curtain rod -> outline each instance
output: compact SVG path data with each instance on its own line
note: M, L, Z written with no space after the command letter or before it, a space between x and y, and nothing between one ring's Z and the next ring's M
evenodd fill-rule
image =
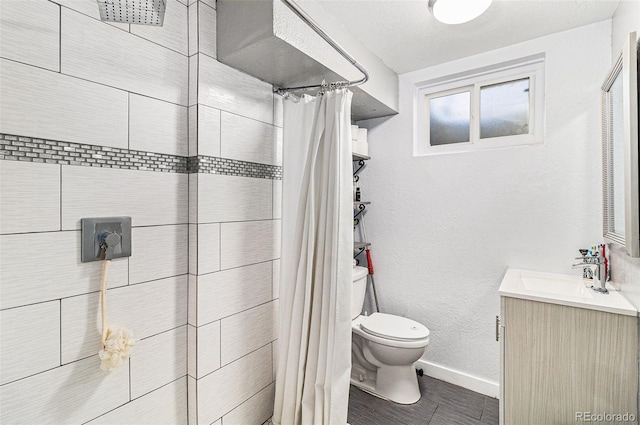
M290 9L312 29L320 36L335 50L355 67L363 74L363 78L358 80L339 82L328 84L324 84L284 88L276 88L274 91L280 94L287 92L319 88L321 89L325 87L334 85L339 86L350 87L360 85L369 80L369 72L348 53L330 36L305 12L292 0L282 0L285 5Z

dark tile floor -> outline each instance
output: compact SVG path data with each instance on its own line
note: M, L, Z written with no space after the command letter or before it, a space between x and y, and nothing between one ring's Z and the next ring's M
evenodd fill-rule
M498 400L427 376L418 377L422 397L418 402L412 405L401 405L375 397L351 385L348 418L349 425L428 425L498 425Z

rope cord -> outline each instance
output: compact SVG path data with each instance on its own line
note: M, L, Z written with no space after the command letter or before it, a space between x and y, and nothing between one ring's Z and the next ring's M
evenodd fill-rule
M106 300L107 294L107 285L108 273L111 260L104 260L103 265L101 287L101 311L102 333L102 347L104 350L108 331L107 312Z

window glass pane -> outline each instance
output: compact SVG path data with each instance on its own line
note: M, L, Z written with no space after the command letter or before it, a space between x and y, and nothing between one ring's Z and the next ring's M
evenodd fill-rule
M481 87L480 92L480 139L525 134L529 133L529 95L530 83L529 78Z
M439 97L429 99L430 139L431 146L457 143L470 142L470 92L463 92L455 94Z

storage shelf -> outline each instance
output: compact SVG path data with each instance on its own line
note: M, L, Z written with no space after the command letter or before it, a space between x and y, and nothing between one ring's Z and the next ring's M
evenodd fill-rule
M354 251L362 250L363 249L372 245L368 242L354 242Z
M354 179L354 183L357 183L359 179L358 173L365 167L365 161L370 159L369 156L352 153L352 157L355 170L353 171ZM359 217L371 203L370 201L353 201L354 213L354 230L360 223L361 217ZM363 253L372 244L368 242L354 242L354 253L353 255L354 259Z
M352 159L353 161L360 160L368 160L372 157L363 155L356 153L352 153Z

